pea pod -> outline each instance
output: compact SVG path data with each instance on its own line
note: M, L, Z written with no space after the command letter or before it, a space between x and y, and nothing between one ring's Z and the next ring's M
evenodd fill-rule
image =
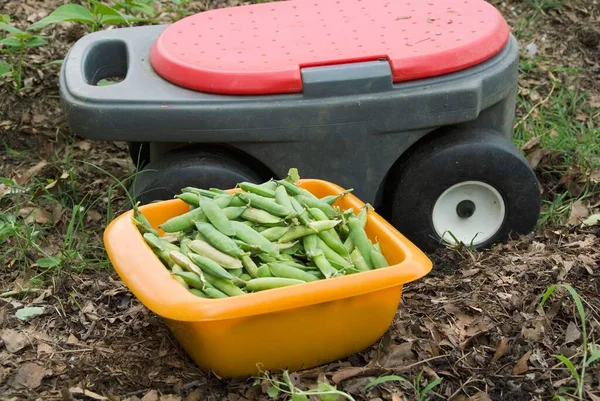
M246 273L244 273L240 276L240 280L241 279L247 282L248 281L252 279L253 277Z
M325 277L325 278L329 278L337 274L337 272L334 268L324 256L323 251L318 248L318 238L314 233L303 238L304 247L306 251L308 257L314 262L317 267Z
M324 255L331 264L339 270L344 269L351 267L351 264L343 257L329 247L322 239L318 238L317 241L317 247L322 251Z
M355 248L351 238L349 236L344 243L344 247L345 247L349 255Z
M194 221L203 222L207 221L206 217L203 212L201 208L197 208L190 211L180 215L174 217L159 225L159 228L166 232L176 232L186 230L194 227Z
M277 186L277 182L273 180L269 180L259 185L262 187L275 191L275 190Z
M213 202L215 202L218 207L222 209L231 206L236 206L231 204L233 200L236 197L232 194L227 193L223 194L219 194L217 195L213 198Z
M280 243L290 242L297 239L311 234L315 234L321 231L327 230L335 227L340 221L334 220L326 220L324 221L315 221L309 222L307 226L293 226L289 227L285 234L279 238L277 242Z
M367 264L365 260L361 254L358 248L356 248L351 252L350 256L353 264L356 269L360 271L366 271L371 270Z
M353 189L349 189L335 195L331 195L320 198L320 200L331 205L332 205L338 200L342 197L349 193L353 191Z
M374 268L376 269L385 267L389 266L389 265L386 259L383 254L378 251L374 246L371 250L370 254L372 263Z
M285 180L281 180L277 181L278 184L284 187L289 194L293 196L298 196L300 195L312 198L317 199L311 192L306 190L306 189L300 187L289 181L284 179Z
M274 199L267 198L253 193L240 193L239 196L242 200L251 206L261 209L271 214L276 216L285 218L290 217L290 211L283 206L275 202Z
M270 224L272 225L282 223L283 219L267 212L263 210L251 207L247 207L240 216L242 218L246 220L261 224Z
M208 258L201 255L190 252L188 255L189 259L202 270L206 273L211 274L215 276L227 279L232 279L234 276L229 272L212 260Z
M305 281L294 279L287 278L267 277L262 277L260 278L256 278L251 280L246 283L246 290L253 292L256 292L265 290L278 288L300 284L306 283Z
M225 215L229 220L233 220L239 218L242 214L247 208L242 206L228 206L222 210Z
M250 256L242 256L241 261L247 273L252 277L258 277L258 267L254 261Z
M294 197L300 204L308 208L316 208L322 210L326 215L329 219L333 219L337 217L338 213L336 211L332 206L327 203L315 198L311 198L304 195L298 195Z
M278 185L274 192L275 196L276 202L282 206L284 206L291 214L295 214L295 210L292 205L288 194L284 187Z
M371 253L372 245L365 232L363 228L360 220L356 217L352 217L348 219L348 226L350 230L350 237L352 241L355 246L360 252L369 268L372 269L373 265L371 261Z
M209 223L201 222L196 222L196 227L201 234L206 238L208 243L218 250L231 256L239 258L245 254L236 244L232 239L227 236L223 234L215 228Z
M217 195L216 193L208 190L196 188L194 187L186 187L182 189L181 190L182 193L190 193L205 197L212 199Z
M189 289L189 292L192 293L192 294L202 298L207 298L208 296L202 291L195 288L193 288ZM182 278L180 277L175 277L178 278Z
M257 277L271 277L273 276L268 265L266 264L264 264L259 267L257 271Z
M195 193L189 192L183 192L183 193L175 195L175 198L177 198L192 206L197 207L198 207L200 202L201 196Z
M268 240L271 241L275 241L285 234L288 228L287 227L279 226L274 226L276 227L272 227L265 229L267 230L260 231L260 234Z
M188 246L191 241L192 240L186 237L183 237L180 242L180 252L185 255L189 255L188 254L190 251L189 246Z
M311 275L300 269L281 263L269 263L269 269L273 276L278 277L295 279L300 280L307 282L317 280L317 278Z
M228 295L219 290L215 288L206 288L202 291L209 297L215 299L226 298L230 297Z
M300 222L305 225L309 223L310 221L310 217L308 211L300 204L296 198L292 197L290 197L290 204L291 202L293 208L297 214L297 217Z
M200 207L209 221L219 231L223 234L227 236L231 236L235 235L235 231L226 215L222 210L216 203L211 200L205 199L200 200Z
M271 198L275 198L275 191L264 186L252 183L246 182L242 182L237 185L242 189L247 192L253 193L261 196Z
M187 271L173 271L171 275L182 278L190 287L196 288L201 290L205 290L206 286L204 282L200 276L193 272Z
M164 247L160 239L157 235L148 232L143 234L143 237L150 247L156 250L162 250Z
M175 262L177 264L186 270L194 273L200 277L204 283L204 275L201 269L197 266L185 255L178 251L170 251L170 256Z
M368 210L372 208L370 204L364 204L366 205L362 208L357 217L361 223L362 227L364 228L366 225L368 214Z
M184 288L189 289L189 285L187 283L182 277L175 275L174 274L174 279L180 283ZM184 271L182 267L176 264L175 263L172 267L172 272L182 272Z
M337 233L334 229L328 229L330 230L325 230L318 233L319 238L325 242L328 246L336 252L344 257L348 257L348 252ZM328 220L325 214L322 210L315 208L307 209L311 215L316 219L320 221Z
M188 245L191 250L196 253L204 256L211 259L217 263L222 267L229 269L243 268L241 261L227 254L220 251L212 246L208 242L201 240L194 240L190 241Z
M245 294L246 293L229 280L222 278L217 277L210 274L205 275L207 281L209 282L217 289L231 297Z
M229 192L226 191L222 189L211 187L213 188L209 188L209 192L213 193L216 195L214 196L221 194L229 195Z
M236 221L232 221L231 224L234 231L234 235L238 238L247 243L259 246L262 251L264 252L276 254L278 253L278 249L267 239L263 235L252 228L242 223Z
M378 252L383 254L383 251L382 250L379 242L375 242L377 243L373 244L374 247Z

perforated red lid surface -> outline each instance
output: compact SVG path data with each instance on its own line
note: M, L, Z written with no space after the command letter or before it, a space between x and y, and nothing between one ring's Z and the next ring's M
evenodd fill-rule
M463 69L478 64L499 52L508 40L509 28L499 12L484 0L292 0L212 10L185 18L168 27L157 39L151 53L151 63L157 73L170 82L194 90L223 94L269 94L302 92L301 68L374 60L386 57L391 65L394 82L398 82L436 76Z

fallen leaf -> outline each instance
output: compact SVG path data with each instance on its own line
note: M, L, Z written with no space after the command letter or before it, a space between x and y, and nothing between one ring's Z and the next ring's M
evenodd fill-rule
M528 371L528 361L531 354L531 351L529 351L521 357L515 365L512 370L512 374L515 375L520 375Z
M540 144L541 140L542 139L538 136L536 136L527 141L521 148L522 151L527 151L532 149Z
M42 315L45 311L45 308L41 307L24 307L26 308L19 309L15 314L16 317L21 320L26 321L36 316Z
M79 340L71 333L68 338L66 342L68 344L75 345L79 344Z
M22 333L12 329L5 329L0 332L0 337L3 341L7 350L12 353L15 353L27 346L29 342L26 336Z
M197 388L186 396L184 400L185 401L199 401L203 398L202 397L203 394L201 390Z
M566 330L565 337L565 344L573 342L577 340L581 337L581 333L577 327L573 322L569 322L569 323Z
M353 367L351 368L345 368L340 370L333 374L332 381L337 384L343 381L354 377L362 374L367 370L362 367Z
M19 174L14 178L14 182L21 186L28 182L30 178L36 175L48 164L47 161L43 160L38 163L34 166L29 169L24 173L23 174Z
M569 225L577 225L581 223L581 221L589 216L589 212L587 208L582 201L578 200L572 204L569 220Z
M600 170L595 170L589 175L589 179L594 182L596 183L600 183Z
M169 395L164 395L160 396L160 401L181 401L181 397L177 395L167 394Z
M108 398L100 395L91 391L86 389L82 389L78 387L73 387L75 388L70 388L69 391L74 395L80 395L97 400L101 401L108 400Z
M97 211L92 209L87 212L87 221L96 222L100 221L102 218L102 214L101 214Z
M546 149L538 148L526 156L527 159L532 169L535 169L539 164L543 158L549 154L550 154L550 151Z
M149 392L144 395L144 397L142 397L141 401L159 401L159 397L157 391L155 390L150 390Z
M45 343L39 343L37 346L37 354L38 358L40 358L42 354L52 354L54 351L54 349L49 345Z
M492 359L494 362L498 360L508 352L510 351L509 341L506 337L502 337L500 343L496 349L496 350Z
M536 320L534 328L528 328L523 326L521 332L524 338L530 341L540 341L543 339L545 330L544 329L543 322L540 320Z
M41 224L46 224L50 223L52 218L51 214L44 210L36 207L24 207L19 210L19 215L24 218L26 222L30 224L34 222Z
M91 142L87 140L82 140L84 141L80 141L78 144L79 149L86 151L90 150L91 146Z
M34 363L29 362L21 366L17 371L14 377L13 381L11 385L16 388L24 387L30 389L35 389L41 385L42 381L46 374L46 369L43 367Z
M590 399L592 401L600 401L600 396L594 395L591 391L586 389L586 391L585 389L587 395Z
M404 342L404 343L390 347L390 348L384 357L381 363L382 367L388 368L400 366L404 365L407 361L411 361L416 359L416 355L412 350L413 342Z
M589 217L582 221L582 226L592 226L598 224L600 221L600 213L596 213L598 214L593 214L589 216Z

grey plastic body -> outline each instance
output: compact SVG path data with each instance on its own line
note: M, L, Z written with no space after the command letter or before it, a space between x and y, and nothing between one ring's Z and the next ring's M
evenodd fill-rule
M161 152L182 143L225 143L250 155L271 170L275 177L284 177L290 167L297 167L302 176L329 180L354 191L361 200L375 204L389 170L408 148L422 137L446 126L483 127L507 137L512 135L517 88L518 44L512 35L505 47L494 57L472 68L439 77L393 84L389 65L386 60L302 69L303 92L298 94L254 96L225 96L192 91L169 83L154 72L149 61L150 50L156 38L167 27L162 25L109 30L87 35L71 48L62 67L60 78L60 92L69 125L76 134L91 139L155 143L152 157L159 157ZM99 80L111 76L125 77L121 83L108 86L95 86Z

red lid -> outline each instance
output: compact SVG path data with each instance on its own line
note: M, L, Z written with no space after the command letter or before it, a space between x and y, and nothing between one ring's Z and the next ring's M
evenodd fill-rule
M291 0L219 9L196 14L181 20L168 27L157 39L151 53L151 63L157 73L170 82L194 90L223 94L266 94L302 92L301 68L375 60L386 57L391 65L394 82L399 82L442 75L478 64L499 52L508 40L509 28L499 11L483 0Z

